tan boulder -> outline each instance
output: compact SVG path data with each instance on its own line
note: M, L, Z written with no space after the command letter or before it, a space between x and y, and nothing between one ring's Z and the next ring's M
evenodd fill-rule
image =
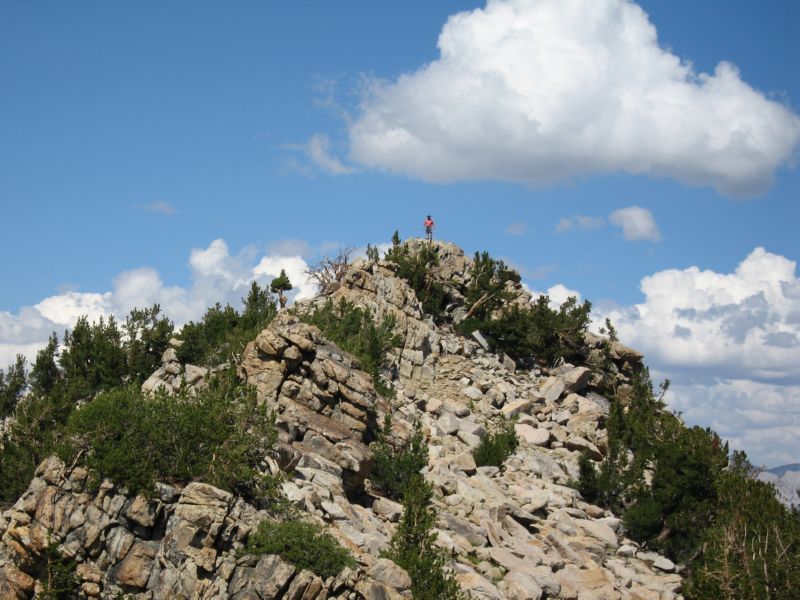
M518 571L509 571L504 579L506 586L506 595L509 600L540 600L542 596L543 591L534 577L524 572Z
M524 442L536 446L547 446L552 436L548 430L541 428L535 428L529 425L521 423L514 424L515 431L520 439Z
M380 583L399 591L409 590L412 584L411 579L406 571L390 560L385 558L380 558L372 564L368 571L368 576Z
M114 578L119 584L142 589L145 588L149 579L154 560L158 550L158 546L148 542L138 541L131 549L123 560L113 571Z
M28 598L33 594L35 584L35 580L27 574L17 568L12 564L7 564L0 569L0 598L11 600L17 598L21 600Z
M502 596L496 586L484 577L476 572L463 573L456 576L456 580L462 588L469 593L472 598L483 600L502 600Z

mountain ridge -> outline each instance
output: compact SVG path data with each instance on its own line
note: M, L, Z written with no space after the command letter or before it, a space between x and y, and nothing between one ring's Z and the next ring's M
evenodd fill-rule
M40 464L26 492L0 518L0 593L23 599L43 590L53 560L48 549L52 538L59 554L74 562L80 598L113 598L122 593L138 598L360 598L372 600L425 597L410 574L386 556L404 523L410 500L393 498L375 482L379 452L407 448L418 434L427 448L422 475L431 492L432 538L438 556L446 557L446 572L463 592L475 598L681 599L686 567L630 538L619 514L585 500L577 488L585 476L581 460L599 465L617 450L607 428L619 407L636 402L638 376L645 371L642 355L609 336L576 335L570 326L585 316L575 303L560 312L542 307L558 336L527 341L558 359L551 361L532 355L512 360L516 341L498 326L485 337L468 328L478 322L487 327L508 309L513 317L534 301L511 270L487 257L468 258L453 244L412 240L399 244L383 259L357 259L316 297L281 311L245 345L235 366L235 377L253 387L255 405L274 415L275 441L257 460L264 475L277 477L276 494L263 505L201 481L159 481L151 494L134 494L108 478L95 488L89 485L91 474L78 453L71 464L52 456ZM324 527L356 560L335 576L322 577L275 554L248 554L250 537L281 503L289 504L305 520ZM141 389L145 397L178 398L187 403L213 389L220 365L193 365L180 359L183 340L173 339ZM360 330L391 328L385 360L373 367L327 337L355 315ZM477 465L476 450L510 427L517 442L498 465ZM427 261L418 280L420 256Z

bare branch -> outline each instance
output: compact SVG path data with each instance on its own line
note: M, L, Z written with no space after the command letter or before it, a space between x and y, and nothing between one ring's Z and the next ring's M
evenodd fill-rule
M350 258L353 252L354 248L349 246L339 247L339 249L335 257L325 256L316 264L309 267L305 272L308 277L317 284L322 291L332 284L341 281L346 273L351 263Z

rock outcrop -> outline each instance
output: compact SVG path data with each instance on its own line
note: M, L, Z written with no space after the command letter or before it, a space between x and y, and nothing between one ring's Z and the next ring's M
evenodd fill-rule
M578 477L578 460L583 452L600 461L608 449L605 421L611 407L604 390L624 390L643 362L639 352L597 336L587 336L586 363L527 370L426 317L412 289L397 277L393 263L358 260L325 295L295 307L299 313L329 299L343 298L371 311L378 319L392 314L402 341L386 374L392 380L396 397L390 402L376 393L371 377L359 369L354 358L285 310L244 349L239 376L256 388L259 401L273 409L280 434L276 468L292 473L281 485L281 494L308 518L324 525L356 558L359 566L327 581L274 557L243 554L247 536L266 514L229 493L197 481L181 487L159 484L153 498L131 497L108 480L90 492L85 471L50 458L40 466L26 493L0 517L0 598L30 598L46 571L48 543L55 542L63 555L77 560L81 598L116 598L120 592L137 598L380 599L410 598L408 573L382 556L402 514L401 504L380 496L365 482L373 465L372 442L385 415L392 415L394 441L406 440L415 426L422 429L429 447L429 462L423 474L434 488L437 544L450 556L457 581L473 599L666 600L681 598L681 567L632 543L616 515L584 501L570 483ZM512 417L521 444L503 467L477 467L471 453L483 438ZM440 262L436 276L447 282L454 302L448 313L452 323L460 294L468 282L470 262L458 247L438 242ZM205 379L168 350L161 367L145 385L146 390L173 390L183 382L200 386ZM513 286L516 302L530 302L530 296Z
M161 365L142 385L142 392L150 394L161 391L171 394L184 387L198 389L204 387L209 373L208 368L188 364L182 365L179 360L176 349L183 343L179 340L172 339L169 346L161 358Z
M80 468L69 469L59 460L51 457L40 466L28 490L0 521L0 599L29 598L41 587L37 580L46 579L48 544L56 542L62 555L79 563L76 570L81 598L211 598L259 599L348 598L359 589L372 589L371 598L409 598L407 574L390 561L374 561L369 570L362 566L324 580L308 571L300 571L276 556L255 556L242 553L247 536L265 515L232 494L197 481L181 489L160 483L153 498L130 497L106 480L94 493L87 489L87 472Z
M295 462L296 468L309 474L317 470L320 476L332 472L341 477L346 492L358 490L372 465L372 453L368 446L384 416L390 409L389 403L376 393L370 376L357 368L353 357L324 339L316 327L304 324L284 313L245 348L240 368L241 377L256 388L259 402L267 404L275 413L283 441L301 456Z

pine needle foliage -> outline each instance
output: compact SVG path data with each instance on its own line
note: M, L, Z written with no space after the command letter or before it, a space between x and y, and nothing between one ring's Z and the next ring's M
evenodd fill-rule
M675 560L688 560L694 555L701 541L703 529L713 517L717 500L714 483L727 463L727 447L712 431L698 427L688 428L674 415L664 410L663 393L659 396L654 395L648 370L644 369L634 379L627 409L618 401L613 402L606 425L608 432L608 453L597 472L585 456L581 461L578 488L587 500L610 508L623 516L627 534L634 539L666 554Z
M532 305L525 307L514 304L501 306L484 319L473 317L458 323L457 330L465 335L470 335L472 331L479 330L488 337L494 348L507 354L519 364L530 364L535 361L550 365L557 360L576 361L582 358L583 336L590 322L591 303L587 300L579 304L574 296L569 298L556 310L550 307L549 297L545 295L538 298Z
M50 542L45 549L46 563L44 576L41 581L42 586L37 598L43 600L68 600L77 597L80 581L76 574L77 564L74 560L64 557L58 549L58 542Z
M415 475L408 483L403 498L403 514L385 555L407 571L412 581L412 595L415 600L463 600L464 596L452 573L447 566L447 559L443 552L435 546L436 535L433 530L435 523L435 512L432 506L433 490L421 475Z
M173 324L165 317L160 315L160 306L157 304L150 308L144 309L133 309L123 325L125 341L124 345L128 375L127 380L140 383L144 382L158 367L160 363L160 359L167 348L169 340L172 336L174 329Z
M66 422L79 402L84 402L101 392L139 383L148 364L157 364L172 332L172 324L161 316L158 304L148 309L132 311L122 330L114 319L102 319L90 323L86 317L80 318L73 329L65 334L62 345L54 332L46 345L38 353L21 394L18 386L21 373L17 368L14 374L16 395L13 420L0 439L0 502L13 502L26 488L38 464L57 449L63 437Z
M325 579L336 576L346 567L354 567L356 562L349 550L341 546L333 536L314 523L301 520L277 521L265 520L260 522L256 531L250 534L246 548L247 553L258 554L277 555L300 570L307 569Z
M65 443L60 453L66 461L83 463L89 470L95 483L107 478L135 493L152 493L155 481L186 482L200 480L241 495L258 504L270 503L277 482L259 471L258 463L271 449L278 436L271 416L264 407L258 407L253 390L240 384L232 372L211 380L207 388L194 394L184 391L171 395L144 396L137 387L129 386L101 394L73 413L67 425Z
M470 279L465 292L465 306L468 307L467 319L475 319L481 323L491 319L493 314L513 297L507 289L507 282L519 283L520 277L518 273L508 268L502 260L495 260L485 251L475 253L470 270Z
M369 476L371 482L384 494L388 497L396 500L402 498L412 478L419 475L420 471L426 467L428 462L428 447L424 439L421 429L416 428L408 444L402 448L396 449L390 444L387 438L391 429L391 415L386 415L383 428L378 434L377 439L372 448L375 461L374 467Z
M88 395L95 391L109 389L122 384L127 374L127 364L125 351L122 342L122 332L113 316L106 320L102 317L95 322L90 323L86 317L80 317L71 331L67 331L64 336L65 349L61 354L59 362L65 378L75 386L81 386L79 393Z
M21 355L17 355L15 363L11 365L4 371L0 368L0 419L10 415L14 410L28 383L25 358Z
M685 585L684 594L691 600L714 598L722 600L788 600L796 598L800 585L800 514L793 514L777 500L773 485L754 479L755 471L742 453L735 453L730 468L721 474L715 483L718 501L714 524L706 528L702 546Z
M502 468L504 463L514 452L518 446L519 442L514 426L513 422L508 421L496 432L490 433L483 438L480 443L473 452L473 457L477 466L494 466Z
M584 499L622 514L627 536L690 567L684 592L687 598L698 600L709 598L758 600L795 598L800 581L796 566L800 563L800 519L780 503L772 486L754 479L755 473L743 453L734 452L730 457L727 446L712 430L685 426L678 417L664 410L663 394L655 396L647 369L637 375L627 409L618 401L613 402L607 423L609 446L607 454L598 470L586 455L579 462L580 477L577 486Z

